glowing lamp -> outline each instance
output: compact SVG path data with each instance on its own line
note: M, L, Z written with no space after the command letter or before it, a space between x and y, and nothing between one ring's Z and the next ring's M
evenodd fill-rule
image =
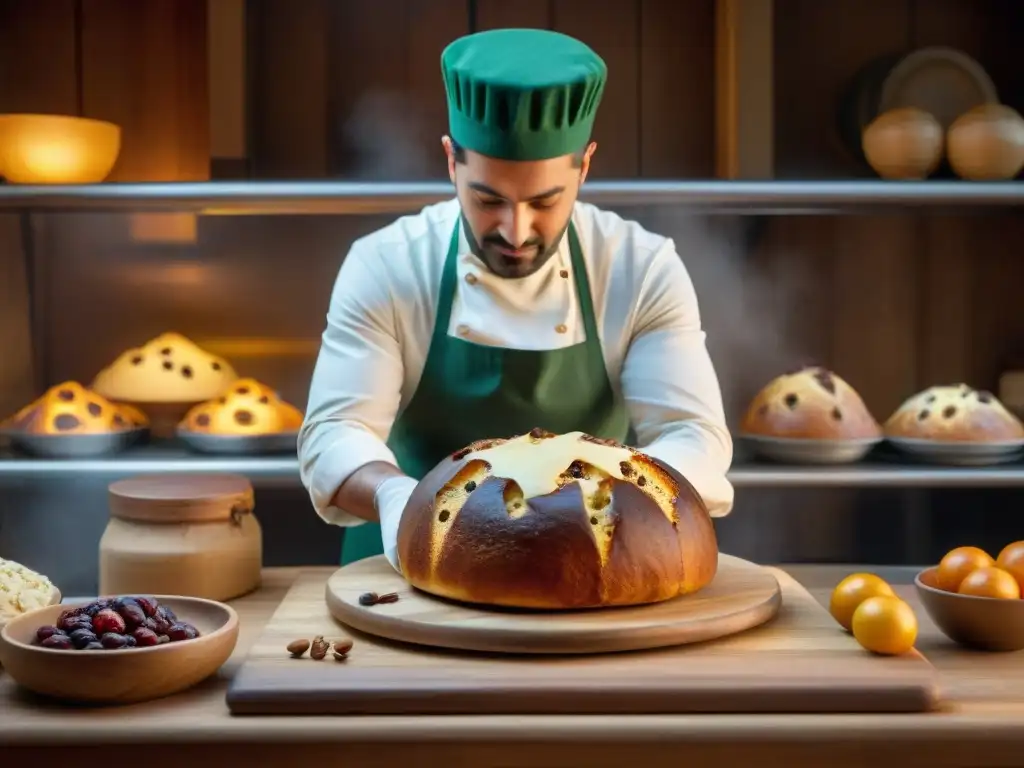
M84 184L101 182L109 175L118 157L121 143L121 130L119 126L106 121L59 115L25 114L0 115L0 175L13 183L36 184Z

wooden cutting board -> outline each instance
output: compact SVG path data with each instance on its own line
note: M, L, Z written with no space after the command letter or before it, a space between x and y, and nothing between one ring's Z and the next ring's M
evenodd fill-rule
M798 583L782 571L770 569L782 589L782 605L774 621L739 634L708 642L654 650L583 656L502 655L435 649L383 640L343 627L329 613L325 599L326 576L311 573L301 576L282 602L232 681L226 700L233 714L557 714L889 712L925 711L937 705L936 677L930 664L917 652L900 657L877 657L863 650ZM346 661L289 658L285 647L293 640L320 634L331 640L350 636L355 643Z
M766 568L733 556L721 555L714 580L695 594L650 605L593 610L561 611L533 611L477 607L441 599L412 588L382 555L358 561L337 570L328 581L325 594L330 614L350 628L392 640L445 648L501 653L586 654L656 648L712 640L759 626L775 616L781 603L781 591L775 576ZM360 596L372 592L399 595L398 602L368 606L360 604Z

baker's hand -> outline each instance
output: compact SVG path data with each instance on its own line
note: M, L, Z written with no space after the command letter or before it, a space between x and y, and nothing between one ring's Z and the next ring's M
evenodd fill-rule
M403 511L418 482L411 477L399 476L384 481L378 486L374 496L374 506L380 521L384 553L391 565L400 572L397 550L397 539L399 525Z

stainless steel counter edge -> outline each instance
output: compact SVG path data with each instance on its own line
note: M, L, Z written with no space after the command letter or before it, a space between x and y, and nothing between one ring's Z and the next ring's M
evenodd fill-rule
M91 185L0 185L0 210L45 211L187 211L211 215L332 214L380 214L410 211L453 196L453 188L446 182L285 181L275 182L224 181L187 183L107 183ZM837 180L817 181L637 180L588 181L580 198L601 206L681 206L701 211L749 213L818 213L877 208L1003 207L1024 205L1024 182Z
M796 466L737 462L728 474L735 487L783 488L801 487L1024 487L1024 463L992 467L956 467L879 463L867 463L839 466ZM156 473L200 473L215 472L238 473L263 481L275 481L286 486L299 483L298 461L293 455L246 457L208 456L156 449L142 449L110 457L87 459L61 459L0 457L0 485L82 475L106 477Z

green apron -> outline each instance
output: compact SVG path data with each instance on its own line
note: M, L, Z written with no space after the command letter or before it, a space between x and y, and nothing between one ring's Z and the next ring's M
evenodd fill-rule
M414 396L394 424L387 443L403 472L419 480L445 457L480 439L518 435L538 427L554 433L581 431L600 438L625 441L629 428L627 411L608 379L585 263L575 228L570 224L568 232L572 270L586 335L585 342L562 349L542 351L508 349L481 345L447 335L456 288L460 228L456 224L442 272L435 325L422 376ZM384 553L380 525L368 523L345 529L342 550L342 564Z

